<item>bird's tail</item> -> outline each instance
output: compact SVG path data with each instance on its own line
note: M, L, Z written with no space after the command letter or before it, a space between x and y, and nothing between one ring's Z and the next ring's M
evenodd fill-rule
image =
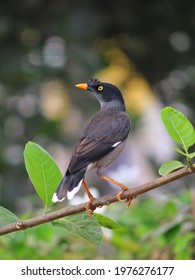
M83 180L86 169L82 169L74 173L69 173L67 172L63 178L56 191L53 196L52 200L54 203L63 201L66 197L66 195L68 199L72 199L74 195L78 192L82 184L82 180Z

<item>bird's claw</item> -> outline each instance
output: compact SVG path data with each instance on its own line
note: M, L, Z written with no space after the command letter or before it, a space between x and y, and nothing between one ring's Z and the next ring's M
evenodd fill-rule
M92 203L95 198L92 196L87 203L85 207L87 212L89 216L91 216L96 208L96 207L92 205Z
M126 190L128 190L127 186L126 188L125 186L116 196L116 197L118 201L125 202L127 206L126 206L125 210L127 210L130 206L133 199L137 197L134 197L125 199L121 199L121 197Z
M121 199L121 197L123 194L128 188L124 186L121 191L117 193L116 197L118 201L121 201L123 202L127 199Z

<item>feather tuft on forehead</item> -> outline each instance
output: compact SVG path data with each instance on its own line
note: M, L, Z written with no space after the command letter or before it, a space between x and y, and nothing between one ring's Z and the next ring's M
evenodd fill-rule
M100 83L100 80L96 78L93 78L89 79L87 83L89 85L87 86L92 86L97 83Z

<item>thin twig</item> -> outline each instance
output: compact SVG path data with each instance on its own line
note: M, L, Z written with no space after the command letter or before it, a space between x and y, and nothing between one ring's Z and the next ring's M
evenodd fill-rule
M17 231L22 230L42 224L53 221L60 218L68 216L85 211L86 211L85 207L87 203L85 203L74 206L65 208L49 213L39 216L24 220L22 220L0 227L0 235L3 235ZM159 187L171 182L177 180L190 174L195 173L195 164L190 167L186 167L165 176L157 178L153 181L125 191L121 197L121 199L127 200L132 199L136 197L141 194L142 194ZM111 194L92 200L91 208L93 209L114 203L118 201L115 195Z

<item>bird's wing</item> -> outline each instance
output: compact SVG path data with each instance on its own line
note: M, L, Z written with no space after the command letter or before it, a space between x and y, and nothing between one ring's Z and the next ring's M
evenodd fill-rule
M97 114L91 121L88 125L83 132L76 145L71 158L69 166L67 172L71 173L75 172L102 158L102 157L106 155L114 149L121 142L126 139L129 133L130 127L130 122L128 117L126 113L122 112L110 112L107 114L102 115Z

